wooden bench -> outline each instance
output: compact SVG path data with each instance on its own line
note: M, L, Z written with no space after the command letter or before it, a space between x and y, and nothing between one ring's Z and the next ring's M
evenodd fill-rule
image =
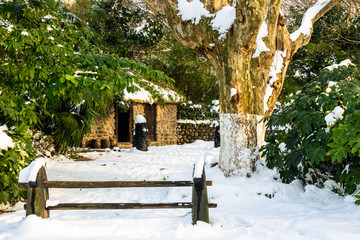
M208 203L207 190L207 186L212 186L212 181L206 181L204 168L203 167L201 177L193 177L193 181L101 181L48 181L46 171L44 167L41 167L37 174L36 182L20 183L17 185L21 188L28 188L27 198L27 202L25 206L26 215L35 214L43 218L50 218L50 210L87 210L110 209L143 209L166 208L192 208L192 213L193 225L199 220L209 223L209 213L208 209L217 207L217 203ZM192 202L158 203L62 203L52 206L46 206L46 202L49 198L49 188L123 188L126 187L130 188L139 187L192 187Z

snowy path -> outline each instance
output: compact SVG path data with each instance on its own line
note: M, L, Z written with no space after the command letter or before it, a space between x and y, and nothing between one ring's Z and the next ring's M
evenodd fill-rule
M297 183L286 185L272 179L276 172L265 169L251 178L237 177L225 178L217 167L206 166L207 179L213 180L213 186L208 188L209 199L218 203L217 209L210 209L210 224L200 222L195 227L191 223L191 214L189 209L123 210L61 211L51 211L51 219L43 219L33 216L24 219L25 210L0 215L0 240L48 240L81 239L85 240L136 239L250 239L292 239L327 240L332 239L351 240L360 238L360 207L353 204L354 199L350 197L342 198L327 189L318 189L310 185L304 189ZM67 162L47 161L48 180L164 180L191 180L193 162L205 156L208 161L215 160L219 150L212 147L213 143L198 141L192 144L180 146L151 147L148 153L133 150L116 153L90 153L98 157L95 161L81 162ZM96 202L170 202L191 200L191 188L138 188L134 189L51 189L50 194L51 201L68 202ZM270 200L265 194L275 194Z

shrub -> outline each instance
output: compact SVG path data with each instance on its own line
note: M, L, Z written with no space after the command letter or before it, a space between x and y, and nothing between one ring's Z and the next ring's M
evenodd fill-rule
M20 170L28 165L35 157L35 152L31 144L31 136L27 128L23 126L18 127L12 130L8 130L2 125L1 135L6 138L5 134L12 139L13 146L3 148L4 144L0 149L0 204L5 204L25 197L25 191L20 191L17 186L18 182L18 177Z
M339 192L353 193L360 181L360 69L353 66L347 67L342 66L337 68L322 70L314 80L304 86L303 90L287 100L283 107L278 108L268 120L267 127L272 130L270 135L267 139L268 144L262 148L266 157L268 166L279 170L283 182L290 182L296 178L302 179L304 183L322 186L336 182L332 187Z
M217 100L213 100L212 104L207 105L197 104L193 104L190 100L188 103L184 103L178 104L178 119L197 120L218 120L219 116L218 115L218 108L219 104Z

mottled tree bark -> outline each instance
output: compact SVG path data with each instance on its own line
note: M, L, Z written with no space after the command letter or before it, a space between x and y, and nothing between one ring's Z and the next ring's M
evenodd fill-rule
M292 58L298 49L308 43L311 37L312 27L309 34L300 33L297 38L287 31L284 17L280 12L282 0L201 0L205 8L210 14L214 14L225 6L235 7L236 17L226 36L221 38L219 32L211 27L211 21L215 15L203 16L199 22L182 19L178 9L178 0L163 0L162 3L166 10L168 22L177 40L184 45L197 51L207 57L214 67L219 81L220 99L220 123L221 145L219 166L227 176L234 173L249 174L255 170L255 163L259 157L259 147L263 144L265 131L264 123L258 121L271 114L283 86L285 73ZM333 7L341 1L337 0L318 0L313 6L322 7L311 20L312 24ZM267 34L261 39L269 50L254 55L257 49L257 37L262 24L266 24Z

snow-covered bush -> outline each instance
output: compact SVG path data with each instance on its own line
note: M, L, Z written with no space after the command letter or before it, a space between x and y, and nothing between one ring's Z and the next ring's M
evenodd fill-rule
M353 193L360 183L360 69L353 66L347 67L343 64L320 71L318 76L311 82L305 85L302 91L288 99L284 105L276 110L270 118L267 127L272 130L267 140L268 144L263 149L269 168L278 168L283 182L290 182L296 178L302 179L307 184L314 184L320 186L328 185L328 183L334 181L339 184L332 184L334 190L340 192Z
M20 170L28 165L33 158L35 157L34 150L32 147L30 138L31 136L27 128L22 126L12 130L6 129L8 128L4 125L0 127L0 197L0 204L5 204L25 197L24 191L20 191L17 186L18 182L18 175Z
M219 102L218 100L214 100L211 104L207 105L203 104L193 104L190 100L188 103L184 103L178 104L178 119L197 120L218 120L219 116L218 114L219 112Z

